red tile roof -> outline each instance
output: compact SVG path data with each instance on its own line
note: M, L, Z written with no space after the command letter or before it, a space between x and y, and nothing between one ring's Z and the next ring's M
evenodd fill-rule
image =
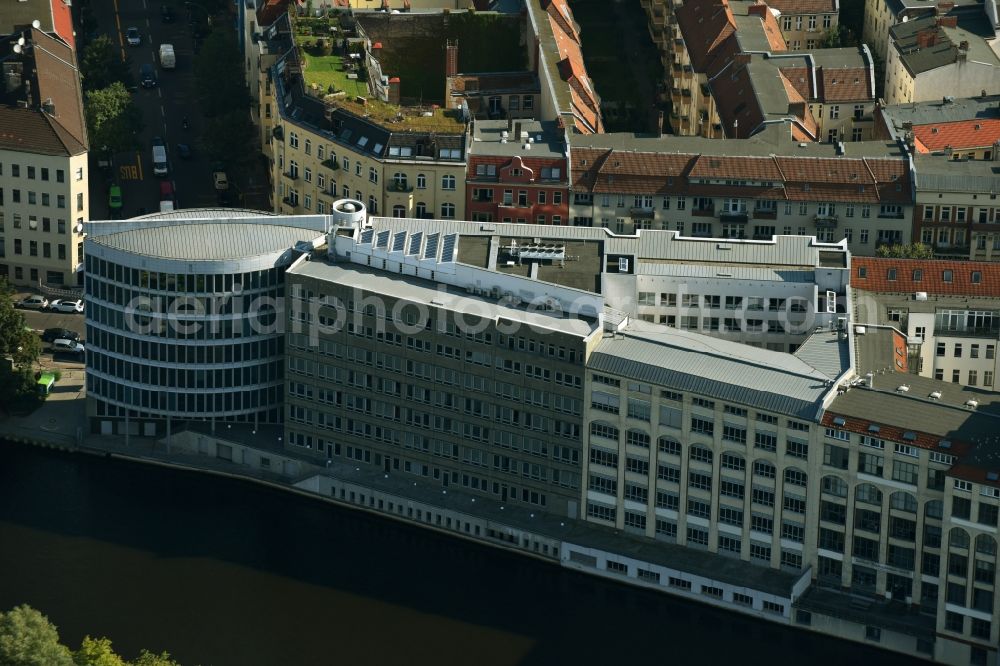
M928 152L941 150L949 146L954 149L989 147L1000 138L1000 119L990 118L983 118L928 125L914 125L913 130L916 148L920 152Z
M801 99L808 101L814 98L811 88L811 79L808 67L785 67L779 69L783 83L791 98L790 88L795 90Z
M822 424L827 427L836 428L864 435L872 434L869 430L869 426L874 424L880 427L876 436L880 439L916 446L923 449L940 450L938 445L944 438L938 436L920 432L914 432L916 440L904 439L903 434L908 430L898 427L839 414L831 410L827 410L822 419ZM972 446L967 443L951 440L951 448L946 451L950 455L960 457L972 450ZM843 418L846 425L834 425L834 418Z
M847 67L838 68L820 67L817 79L818 89L817 98L826 102L843 102L868 100L873 97L873 93L870 89L870 73L867 68Z
M550 27L558 49L560 59L558 66L561 78L569 84L572 109L575 116L581 121L576 128L583 133L600 133L604 131L600 107L600 99L586 70L581 48L581 40L571 11L566 0L541 0L541 5L548 15Z
M773 181L780 182L784 179L773 157L718 156L709 156L702 155L695 157L694 163L689 174L689 178L716 179L735 179L759 181Z
M707 66L714 56L716 51L737 29L733 14L727 0L689 0L674 10L675 15L686 45L692 66L697 72L707 72Z
M933 295L1000 297L1000 264L988 262L902 259L854 256L851 283L853 287L867 291L893 293L907 293L924 292ZM978 272L980 276L978 284L972 281L974 272ZM945 271L951 271L951 281L945 281ZM895 269L894 279L889 279L891 269Z

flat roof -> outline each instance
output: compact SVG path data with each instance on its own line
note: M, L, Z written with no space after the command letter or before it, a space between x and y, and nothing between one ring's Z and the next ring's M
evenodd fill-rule
M469 147L469 155L521 156L525 158L537 157L546 158L558 158L567 156L568 148L565 142L565 133L558 129L555 121L514 120L510 125L516 128L508 131L508 122L503 120L475 120L473 137ZM527 132L532 142L529 149L524 149L524 143L515 136L515 130L518 126L522 132ZM509 133L506 139L502 136L505 132Z
M332 262L326 259L314 258L310 261L300 261L289 269L287 273L357 288L364 291L398 299L495 321L501 319L524 324L538 330L548 330L582 338L589 337L598 327L596 320L590 321L580 318L519 307L470 294L466 290L420 278L388 272L346 262Z
M768 350L701 334L643 322L632 319L622 333L602 338L587 362L588 369L613 374L773 412L810 420L816 420L824 395L833 388L833 379L795 355ZM839 356L840 352L836 345L815 352L827 351Z

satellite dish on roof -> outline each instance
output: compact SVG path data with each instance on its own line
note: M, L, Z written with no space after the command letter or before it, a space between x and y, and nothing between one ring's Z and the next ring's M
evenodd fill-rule
M37 30L41 28L41 22L37 19L36 19L32 21L32 27Z

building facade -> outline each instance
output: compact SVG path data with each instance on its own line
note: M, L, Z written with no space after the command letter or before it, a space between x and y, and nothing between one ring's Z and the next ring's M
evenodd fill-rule
M856 290L855 302L859 321L898 328L906 337L907 349L906 370L911 373L957 384L994 390L997 369L996 353L1000 331L1000 292L997 288L1000 272L994 263L967 261L918 260L860 257L855 260L851 282Z
M284 344L281 322L285 270L300 253L296 245L321 240L327 224L323 217L264 218L247 211L192 211L176 214L158 214L123 222L95 222L87 225L86 268L87 413L93 433L157 436L169 431L171 421L275 423L281 420Z
M966 158L956 159L957 153L921 155L914 160L918 175L913 237L934 248L935 257L946 259L968 259L976 261L992 261L1000 259L1000 236L995 227L1000 218L1000 207L996 199L1000 186L993 161L977 161Z
M781 13L778 20L787 50L794 50L823 48L822 40L825 33L838 30L840 5L839 0L773 0L768 6Z
M560 131L554 122L510 121L476 121L472 133L465 186L467 199L465 206L470 221L490 222L494 221L559 225L569 223L569 207L568 138L564 130Z
M0 276L21 287L73 288L81 285L82 275L78 271L83 255L83 222L89 218L88 142L82 103L82 94L74 51L62 41L39 30L30 28L5 39L26 38L26 44L20 54L5 63L6 92L0 96L0 200Z
M852 254L872 255L879 245L909 241L912 228L913 177L909 157L895 144L806 145L752 140L740 144L741 157L733 156L730 146L701 139L637 139L616 134L602 137L573 137L571 165L573 181L570 214L575 226L604 226L618 233L629 233L635 229L673 229L684 235L707 238L769 239L775 235L811 235L826 243L846 239Z

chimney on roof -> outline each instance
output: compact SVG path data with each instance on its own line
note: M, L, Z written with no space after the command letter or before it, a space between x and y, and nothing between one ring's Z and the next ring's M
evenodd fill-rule
M509 110L508 112L507 123L507 129L508 133L512 132L513 130L513 117L509 114Z
M520 140L522 131L521 128L522 126L520 121L514 123L514 129L513 140L518 141Z
M930 28L919 31L916 36L916 40L918 48L928 48L934 45L936 40L937 32L935 28Z
M969 42L966 40L962 40L964 41L961 41L958 48L963 51L967 51L969 48Z
M747 8L748 15L755 15L759 17L763 20L766 20L766 15L768 11L768 7L765 3L761 2L756 2Z
M389 79L388 81L387 100L389 104L396 105L400 105L400 78L395 76Z
M938 16L936 20L937 26L944 27L957 28L957 16L951 15L949 16Z
M947 0L938 3L936 7L937 14L940 16L948 13L954 8L955 4L952 0Z
M446 45L446 67L445 76L447 77L456 76L458 72L458 41L447 40Z
M663 135L664 118L664 114L663 110L658 110L656 116L656 134L657 138L661 138Z
M734 57L734 63L738 65L747 65L751 62L752 56L750 53L737 53Z

